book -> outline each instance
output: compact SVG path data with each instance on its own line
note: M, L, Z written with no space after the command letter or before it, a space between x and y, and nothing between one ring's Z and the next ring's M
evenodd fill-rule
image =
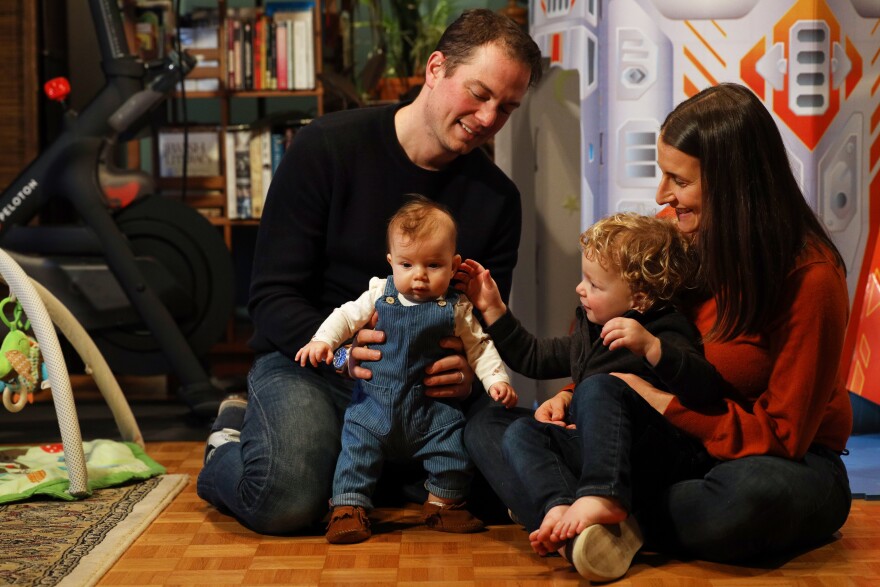
M291 3L279 3L290 5L284 10L275 10L273 14L280 27L283 22L287 30L288 85L287 89L304 90L315 88L315 78L314 47L315 43L314 28L314 4L310 2L293 2Z
M267 19L267 31L266 48L267 60L266 65L267 83L268 81L267 89L277 89L276 68L276 24L274 19Z
M234 74L232 89L243 89L243 70L241 65L242 59L242 47L243 37L242 20L238 17L233 20L233 58L229 64Z
M227 89L233 89L235 86L235 50L234 52L236 34L235 27L235 23L237 20L237 10L233 8L228 8L225 24L226 30L227 73L226 84Z
M277 83L276 85L278 90L284 90L288 89L287 65L288 54L287 29L283 21L276 21L276 77Z
M272 161L271 128L266 127L261 130L260 135L260 141L261 151L260 160L262 176L261 181L261 192L254 198L258 202L258 206L254 205L254 216L259 219L262 215L262 210L267 198L269 189L274 172L272 165Z
M287 41L287 52L286 61L287 69L286 73L287 85L287 89L295 89L294 84L294 65L295 61L293 56L293 52L295 44L295 40L293 36L293 22L291 19L283 20L286 31Z
M257 218L261 215L262 207L263 176L262 173L262 152L260 130L255 130L250 133L249 142L249 157L250 191L251 200L250 207L250 218Z
M309 53L307 49L309 36L306 27L306 22L300 19L293 20L293 32L294 44L293 57L294 65L293 69L294 79L293 88L297 90L302 90L309 89L308 80L309 77L307 60Z
M277 169L286 150L285 141L285 136L283 132L276 129L273 129L271 133L271 170L273 177Z
M243 36L242 45L241 64L243 71L243 84L241 87L248 90L253 89L253 61L254 57L253 52L253 20L249 18L243 21Z
M159 176L165 178L183 177L184 143L186 141L186 168L187 176L194 177L210 177L220 175L219 133L217 129L211 128L190 129L171 127L167 127L159 130L158 135Z
M274 175L284 155L289 148L297 131L312 121L308 118L298 118L274 123L271 128L270 153L271 151L271 174Z
M250 128L246 126L233 126L226 129L226 174L227 216L231 219L246 219L251 217L251 199L250 152Z
M265 46L266 34L265 29L267 20L264 15L258 14L254 24L254 44L253 53L254 89L261 90L266 88L265 81L265 69L266 57Z
M138 56L145 61L160 59L166 55L169 44L169 31L174 29L175 23L171 0L140 0L135 7L134 11L135 17L135 33Z

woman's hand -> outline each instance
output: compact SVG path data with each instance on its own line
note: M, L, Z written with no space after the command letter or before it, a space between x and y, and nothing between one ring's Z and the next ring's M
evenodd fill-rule
M540 422L552 424L571 429L575 429L575 424L566 422L569 407L571 403L573 395L571 391L564 390L557 393L557 395L547 400L539 406L535 413L535 419Z
M423 380L425 387L425 395L432 398L451 398L464 399L470 395L474 374L464 355L464 347L462 341L457 337L447 337L440 340L440 347L453 350L456 354L449 355L438 360L426 368L426 376Z
M496 283L490 274L489 270L484 268L481 264L471 259L467 259L460 265L455 277L459 282L455 289L464 292L475 308L480 311L487 326L492 324L507 312L507 308L502 299Z
M666 409L674 396L670 393L658 389L653 386L640 377L632 374L620 373L611 373L611 375L618 377L626 383L641 396L656 410L661 414L665 413Z

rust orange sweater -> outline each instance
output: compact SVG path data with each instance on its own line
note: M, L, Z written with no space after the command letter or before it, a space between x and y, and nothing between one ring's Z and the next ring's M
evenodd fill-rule
M838 370L848 314L848 298L844 273L824 247L808 245L799 257L793 270L785 277L784 310L760 335L741 336L731 341L705 343L706 357L735 390L736 397L726 398L724 408L708 414L688 410L674 398L664 413L668 420L681 429L700 439L713 457L726 460L752 455L766 454L792 458L801 458L814 442L837 451L844 450L852 425L851 406L842 376ZM711 299L694 309L693 318L704 336L715 322L716 304Z

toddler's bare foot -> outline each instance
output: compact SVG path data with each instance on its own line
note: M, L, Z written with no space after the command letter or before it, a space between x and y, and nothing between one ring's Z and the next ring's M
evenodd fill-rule
M578 499L563 513L554 526L551 533L556 541L563 542L576 536L589 526L596 524L616 524L626 519L628 514L620 505L616 499L602 496L586 496Z
M532 532L529 536L530 543L534 551L541 556L557 551L563 543L557 537L553 535L553 529L563 517L570 506L566 505L559 505L550 509L545 516L539 529Z

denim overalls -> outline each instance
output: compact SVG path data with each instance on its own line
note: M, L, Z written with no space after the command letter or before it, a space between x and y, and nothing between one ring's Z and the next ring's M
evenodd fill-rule
M422 460L429 475L425 487L440 498L462 499L469 488L473 466L464 448L462 436L464 417L455 401L431 399L423 395L425 368L449 352L439 346L439 339L454 334L454 306L458 299L458 293L450 289L444 299L407 306L401 303L390 275L383 294L375 303L379 318L375 329L386 332L386 343L371 346L382 351L381 361L361 363L373 372L371 380L359 380L345 414L341 450L334 477L332 505L354 505L372 508L371 497L385 458L412 458Z

